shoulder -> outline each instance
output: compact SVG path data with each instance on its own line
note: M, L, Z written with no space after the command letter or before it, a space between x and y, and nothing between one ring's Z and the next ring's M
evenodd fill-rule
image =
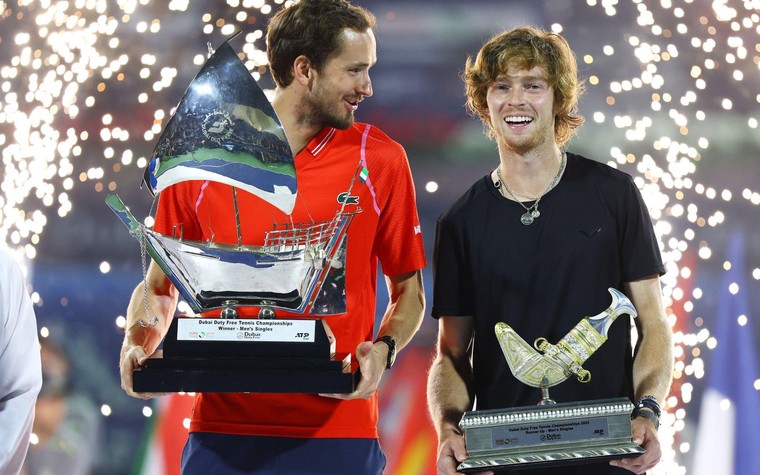
M0 273L3 277L2 281L0 281L0 285L10 287L14 282L18 282L23 279L20 267L14 258L6 251L0 250Z
M4 327L7 323L19 316L18 312L12 311L13 307L18 305L19 297L24 290L25 283L22 271L17 261L6 251L0 250L0 320L0 328Z
M438 219L439 224L451 224L463 221L469 218L479 219L480 212L486 208L486 205L491 195L486 183L491 180L484 176L470 186Z
M377 153L386 154L390 152L395 152L395 154L405 154L403 146L397 142L376 126L366 123L356 122L350 128L343 131L341 135L349 136L354 140L358 140L361 146L363 145L368 153Z
M568 166L575 170L581 177L592 177L598 180L607 181L615 183L626 182L632 182L632 176L625 172L613 167L606 163L585 157L581 155L568 152L567 154Z
M606 194L618 195L630 192L636 185L631 175L610 165L577 154L567 153L568 165L568 169L571 180L575 180L582 186L591 187Z

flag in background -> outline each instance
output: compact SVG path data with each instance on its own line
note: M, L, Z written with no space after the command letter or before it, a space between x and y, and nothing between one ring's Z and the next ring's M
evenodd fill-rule
M713 332L718 344L712 351L707 374L707 385L703 394L693 464L693 474L698 475L760 475L760 432L757 427L760 422L760 375L757 351L754 346L753 322L747 298L748 288L745 284L743 235L738 233L731 237L727 259L732 266L725 274L717 299L717 311Z
M194 397L184 394L169 394L159 399L156 409L156 413L149 428L143 449L136 465L135 473L139 475L180 475L181 454L188 435L188 431L184 423L185 419L190 417Z
M427 411L426 386L427 382L426 373L432 358L430 348L410 345L401 352L392 370L386 373L379 392L379 426L380 442L388 460L384 473L388 475L436 475L437 436Z

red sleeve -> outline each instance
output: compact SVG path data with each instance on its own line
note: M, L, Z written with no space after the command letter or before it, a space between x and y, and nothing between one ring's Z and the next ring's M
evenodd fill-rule
M423 242L416 204L416 195L408 160L404 149L398 144L383 136L385 140L376 147L368 148L380 153L373 153L368 164L377 195L380 212L377 231L374 242L373 249L380 261L385 275L398 275L422 269L426 264Z
M160 193L155 218L154 231L167 235L180 237L180 232L183 239L196 240L202 240L202 234L195 209L195 205L202 182L183 182L169 187Z

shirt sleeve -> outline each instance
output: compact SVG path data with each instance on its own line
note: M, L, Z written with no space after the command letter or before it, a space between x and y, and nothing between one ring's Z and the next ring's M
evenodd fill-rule
M24 279L20 269L10 256L0 253L0 473L18 473L28 450L34 415L34 407L42 382L40 352L35 315L31 301L24 285Z
M374 245L374 250L382 265L383 271L386 275L399 275L425 268L426 263L423 242L416 204L416 194L408 161L404 149L397 145L399 151L385 169L387 173L387 179L379 181L385 198L382 203Z
M160 193L155 217L154 230L159 233L170 236L181 236L186 239L201 240L202 232L198 223L195 205L198 194L196 188L204 188L199 182L190 181L176 184L169 187Z
M470 267L467 263L462 235L457 230L452 221L444 216L438 219L437 224L433 266L433 304L431 313L434 318L438 318L442 316L465 316L474 314L472 279L469 273Z
M654 274L664 275L665 271L657 239L647 207L640 192L630 177L622 205L625 209L617 215L623 218L619 225L622 231L619 252L623 282L630 282Z

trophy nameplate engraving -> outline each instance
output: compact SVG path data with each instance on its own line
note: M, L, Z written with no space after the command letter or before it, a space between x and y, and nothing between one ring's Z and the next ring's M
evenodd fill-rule
M315 341L315 330L317 321L311 320L261 319L218 319L196 318L183 318L178 320L177 340L188 341L202 340L207 341L240 341L263 342L298 342L309 343Z
M619 315L626 314L636 317L636 312L628 297L611 287L612 305L598 315L584 318L555 346L540 338L535 342L535 350L505 323L497 323L495 332L511 371L518 380L530 386L541 389L542 398L536 406L466 412L459 423L465 437L468 458L459 465L457 470L464 473L490 470L585 463L640 455L645 450L632 442L630 415L634 406L627 397L577 402L556 403L549 398L549 388L574 375L582 382L590 380L591 374L581 366L606 340L609 327Z
M203 319L176 317L171 324L163 345L163 355L149 358L143 366L133 372L133 387L136 392L209 392L310 393L353 392L360 377L357 364L349 354L335 353L335 340L325 320L247 319ZM265 337L246 337L245 333L269 335ZM214 326L201 320L215 322ZM207 332L202 337L197 331Z

